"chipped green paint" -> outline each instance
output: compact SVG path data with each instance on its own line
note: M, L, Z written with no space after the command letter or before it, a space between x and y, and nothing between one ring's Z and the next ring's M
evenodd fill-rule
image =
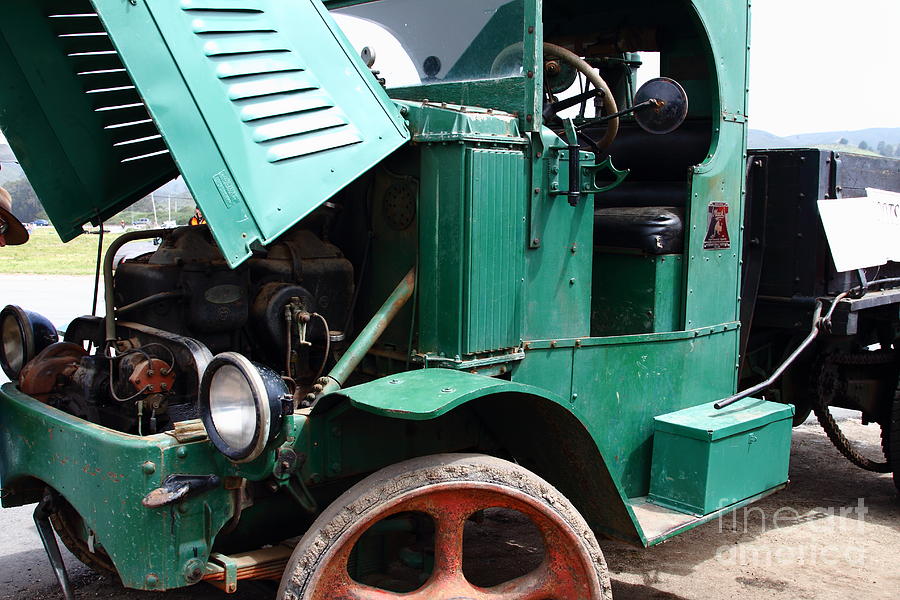
M205 492L174 507L149 510L141 506L141 499L172 473L222 474L222 461L208 442L197 442L181 446L187 450L179 455L179 445L173 437L163 434L141 438L123 434L88 423L40 403L18 392L12 384L5 384L0 395L0 479L3 483L3 506L10 506L37 501L30 493L35 479L52 485L78 512L112 560L126 586L141 589L164 589L187 585L183 568L191 558L208 556L215 535L233 513L232 495L221 488ZM148 585L145 577L152 572L157 578L155 586Z

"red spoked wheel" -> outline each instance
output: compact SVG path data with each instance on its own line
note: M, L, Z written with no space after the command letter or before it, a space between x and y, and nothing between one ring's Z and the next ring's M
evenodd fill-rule
M280 585L279 598L294 600L452 600L590 600L611 598L607 568L596 539L576 509L554 487L522 467L489 456L448 454L420 458L393 465L366 478L339 498L320 516L297 546ZM368 530L391 516L412 513L427 515L433 523L433 544L434 564L426 580L412 592L396 592L357 581L347 569L355 546ZM472 582L466 571L464 535L473 517L495 509L514 511L527 518L539 534L543 549L541 562L531 570L485 588Z

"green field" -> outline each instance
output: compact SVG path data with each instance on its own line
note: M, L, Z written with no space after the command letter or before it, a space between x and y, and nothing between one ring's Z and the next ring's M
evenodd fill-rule
M0 247L0 273L7 274L87 275L92 275L95 271L98 236L86 234L64 244L52 227L38 227L33 230L29 241L25 245ZM105 247L120 234L106 234L103 241Z

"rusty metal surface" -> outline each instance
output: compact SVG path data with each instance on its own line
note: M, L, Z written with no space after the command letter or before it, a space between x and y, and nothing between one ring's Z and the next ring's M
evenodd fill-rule
M193 419L187 421L175 422L173 430L164 433L175 438L180 443L185 443L207 439L207 434L204 425L200 419Z
M182 475L174 474L168 476L163 482L162 486L151 491L142 500L142 504L148 508L157 508L173 504L178 501L201 492L216 488L221 484L221 478L216 475Z
M238 553L223 557L235 565L237 580L256 580L260 579L279 580L293 551L294 545L290 541L274 546L244 553ZM223 589L226 579L225 567L212 561L206 564L206 570L203 580Z
M45 402L47 396L55 389L61 380L67 381L76 370L81 358L87 355L86 351L79 345L63 342L58 342L46 348L24 367L20 373L19 386L23 392Z
M136 390L143 390L149 393L164 393L173 389L175 379L175 375L174 371L169 364L162 360L157 358L152 358L149 362L145 361L139 364L134 370L129 379L130 383L134 386Z
M316 600L343 598L359 600L404 598L414 600L462 598L485 600L557 597L590 599L596 597L591 585L593 567L589 556L575 533L560 516L532 497L495 484L464 482L452 482L425 486L385 503L359 520L341 542L331 549L316 577L310 598ZM430 516L435 524L434 554L436 563L430 577L418 590L410 593L396 593L362 584L351 578L346 567L355 544L369 528L386 517L405 512L419 512ZM534 571L489 588L473 586L463 573L463 532L466 521L475 513L488 508L504 508L517 511L528 517L541 533L545 549L544 561Z

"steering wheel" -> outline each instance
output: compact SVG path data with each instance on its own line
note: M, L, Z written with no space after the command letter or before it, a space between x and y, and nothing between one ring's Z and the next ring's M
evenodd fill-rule
M594 87L603 92L603 114L613 114L619 111L614 97L608 85L595 69L583 59L573 52L565 48L545 41L543 47L544 58L551 56L567 64L583 75ZM493 62L491 70L492 75L501 75L510 59L521 57L523 50L523 43L519 42L508 46L499 53ZM597 148L603 150L612 144L618 132L619 126L619 118L615 117L607 121L607 129L603 138L597 142Z
M599 90L603 91L603 109L605 114L613 114L619 111L614 97L608 85L595 69L579 56L567 49L557 45L546 42L543 45L545 61L549 55L568 64L580 73ZM603 138L597 142L597 147L602 150L611 145L617 135L619 127L619 118L616 117L607 121L607 129Z

